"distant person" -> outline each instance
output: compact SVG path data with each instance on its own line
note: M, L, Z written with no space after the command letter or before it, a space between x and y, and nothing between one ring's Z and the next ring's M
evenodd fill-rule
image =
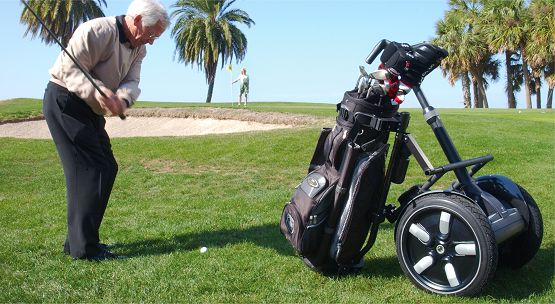
M244 106L246 106L247 105L249 89L249 75L248 77L246 68L242 68L240 74L237 79L232 82L233 83L237 83L235 82L240 81L240 91L238 100L238 104L240 107L242 100L243 95L244 97Z
M110 139L105 129L105 116L120 115L137 100L140 93L139 87L141 64L146 54L146 44L152 44L166 29L169 23L168 12L158 0L135 0L130 3L126 15L96 18L81 24L75 31L66 49L88 70L107 97L103 97L64 52L60 53L54 65L49 71L51 78L44 95L43 112L63 166L66 185L67 213L67 234L63 251L75 259L102 260L120 258L109 250L109 246L100 243L99 230L117 173L118 167L111 148Z

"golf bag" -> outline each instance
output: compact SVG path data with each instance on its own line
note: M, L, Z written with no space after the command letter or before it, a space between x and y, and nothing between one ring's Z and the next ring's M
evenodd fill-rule
M362 267L363 256L372 246L376 234L368 236L373 223L384 221L381 214L380 197L384 179L385 156L388 148L387 141L389 132L376 128L376 122L383 118L390 118L396 114L398 106L391 103L389 99L379 94L373 94L367 99L358 98L357 91L347 91L342 101L337 106L338 115L333 129L326 128L322 130L309 166L308 174L299 185L290 201L284 207L280 224L280 231L290 242L308 266L317 271L330 274L354 272Z

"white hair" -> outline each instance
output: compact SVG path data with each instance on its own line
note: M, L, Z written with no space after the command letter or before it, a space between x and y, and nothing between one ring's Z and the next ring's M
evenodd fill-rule
M159 20L164 29L168 28L169 22L169 17L167 12L164 6L157 0L133 0L129 6L126 15L134 17L134 16L141 15L142 19L142 25L146 27L154 26Z

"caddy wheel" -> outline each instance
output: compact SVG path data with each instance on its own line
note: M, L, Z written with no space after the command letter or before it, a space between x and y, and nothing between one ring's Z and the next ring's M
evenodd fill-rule
M497 264L497 247L491 226L484 212L472 201L464 197L448 192L430 194L419 198L408 205L397 223L395 235L398 260L403 271L416 286L427 291L440 294L474 295L480 292L494 274Z

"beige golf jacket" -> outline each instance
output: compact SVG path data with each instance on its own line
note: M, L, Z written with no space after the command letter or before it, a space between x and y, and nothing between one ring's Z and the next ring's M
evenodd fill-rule
M118 17L103 17L90 20L84 23L77 28L68 44L67 49L91 75L99 86L109 88L119 97L127 101L130 106L136 101L141 91L139 87L141 63L146 54L146 49L144 45L133 49L124 34L121 20L123 16ZM53 66L49 71L51 77L50 81L57 83L87 102L94 112L100 115L105 114L97 100L94 98L95 88L77 66L65 52L61 52Z

